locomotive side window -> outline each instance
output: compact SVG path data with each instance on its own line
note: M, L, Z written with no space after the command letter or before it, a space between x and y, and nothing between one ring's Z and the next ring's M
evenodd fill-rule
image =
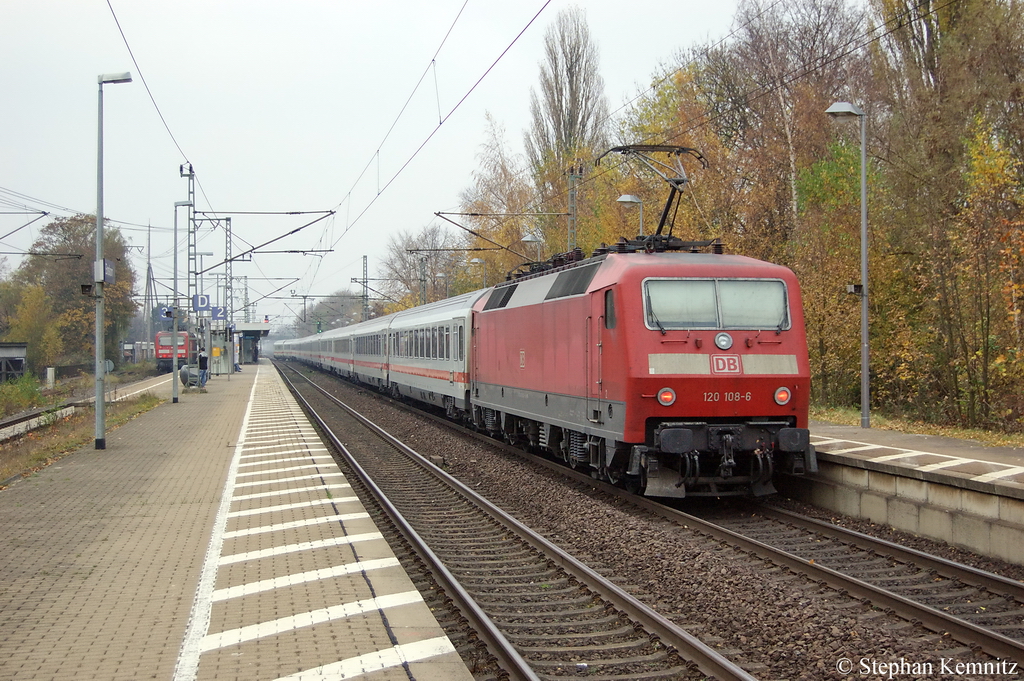
M784 330L790 328L786 287L783 281L771 279L660 279L645 281L645 306L647 326L653 329L690 328L724 329L773 329Z

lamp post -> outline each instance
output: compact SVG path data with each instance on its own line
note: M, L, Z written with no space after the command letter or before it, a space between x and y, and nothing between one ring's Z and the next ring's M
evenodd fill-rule
M104 321L104 288L105 274L103 235L104 220L103 191L103 83L126 83L132 80L130 72L115 74L98 75L98 142L97 165L96 254L96 259L94 265L95 335L95 449L102 450L106 448L105 439L105 364L104 348L105 344Z
M622 195L617 200L617 202L625 204L639 204L639 213L640 221L639 236L644 236L643 207L643 201L635 195Z
M868 297L868 279L867 186L866 155L866 114L862 109L848 102L838 102L827 108L826 113L834 118L848 120L852 118L859 118L861 150L861 176L860 180L861 198L861 283L860 287L861 307L861 428L870 428L869 344Z
M179 328L178 324L179 316L178 283L178 246L177 235L178 215L177 208L182 207L190 207L194 204L190 201L180 201L174 203L173 238L173 291L174 301L172 309L172 403L179 403L178 376L178 358Z
M537 262L541 262L541 244L543 243L543 239L536 235L531 233L523 237L521 241L525 243L535 243L537 251Z
M486 277L486 266L485 261L479 258L474 258L469 261L469 265L478 265L481 267L482 275L482 284L483 288L487 288Z

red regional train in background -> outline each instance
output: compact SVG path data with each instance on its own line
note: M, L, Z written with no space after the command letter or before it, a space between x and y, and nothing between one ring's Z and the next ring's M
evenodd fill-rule
M305 338L276 342L276 358L302 361L400 397L445 408L446 414L514 444L546 452L573 466L646 495L661 497L764 495L773 493L776 474L801 475L818 469L808 430L810 376L799 284L788 268L738 255L725 255L718 241L686 242L660 231L605 247L586 259L578 250L539 264L493 287Z
M172 349L173 337L173 331L160 331L155 334L155 355L157 362L157 370L163 373L172 372L174 352ZM178 362L179 367L189 364L197 355L198 348L196 335L179 330L177 346Z

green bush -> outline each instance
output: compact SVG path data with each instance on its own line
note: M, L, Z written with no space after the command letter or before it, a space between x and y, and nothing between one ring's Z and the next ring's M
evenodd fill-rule
M0 384L0 412L5 417L35 407L40 406L44 403L40 391L40 383L34 375L26 374L21 378Z

